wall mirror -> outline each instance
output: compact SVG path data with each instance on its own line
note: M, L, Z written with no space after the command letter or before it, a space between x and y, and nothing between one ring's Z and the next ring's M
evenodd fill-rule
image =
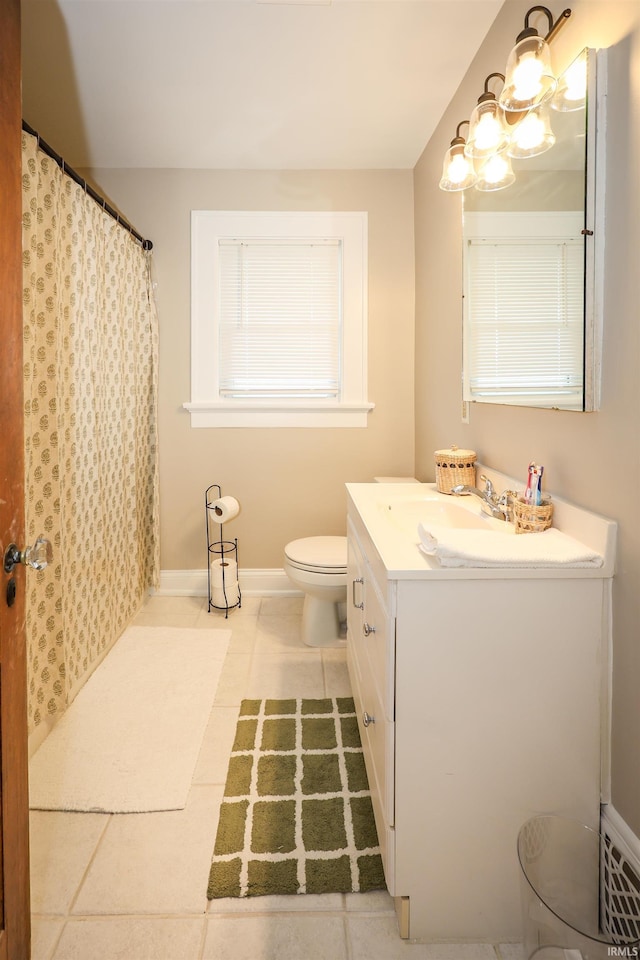
M604 95L606 75L602 51L584 50L559 79L556 108L547 111L556 142L542 154L512 161L515 180L506 188L493 191L468 189L463 196L463 399L470 401L575 410L596 410L599 405L601 325L601 281L595 264L601 268L603 239L595 229L598 223L602 233L601 198L596 193L596 180L601 183L604 152ZM560 93L581 70L587 79L585 96L566 107L560 100Z

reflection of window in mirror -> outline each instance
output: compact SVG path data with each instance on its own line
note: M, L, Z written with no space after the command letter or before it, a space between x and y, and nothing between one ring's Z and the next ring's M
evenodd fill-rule
M466 399L503 403L532 404L578 410L583 408L583 271L584 258L581 211L529 212L465 214L466 315L465 362Z
M521 158L518 154L526 151L528 131L510 141L515 183L501 191L466 190L463 200L464 285L464 400L584 410L584 336L586 117L584 77L588 51L584 51L559 80L556 97L547 119L555 139L552 146L540 155ZM528 121L538 124L538 117L510 116L514 130Z

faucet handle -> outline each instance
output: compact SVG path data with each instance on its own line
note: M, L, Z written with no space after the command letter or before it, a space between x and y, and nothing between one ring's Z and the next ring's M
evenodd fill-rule
M492 499L495 493L492 481L487 477L485 475L481 475L480 480L485 482L485 493L487 497Z
M497 504L501 507L505 515L505 519L509 521L513 520L513 502L517 495L516 491L505 489L497 500Z

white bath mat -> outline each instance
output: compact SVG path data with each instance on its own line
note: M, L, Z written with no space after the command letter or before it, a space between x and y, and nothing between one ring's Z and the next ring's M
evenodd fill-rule
M230 630L152 627L129 627L100 665L30 761L30 806L34 809L121 813L184 809L231 634Z

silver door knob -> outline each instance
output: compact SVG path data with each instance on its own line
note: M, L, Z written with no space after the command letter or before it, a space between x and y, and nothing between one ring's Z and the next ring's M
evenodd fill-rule
M371 724L375 723L375 717L367 712L365 710L363 713L363 726L367 727Z
M27 547L22 551L14 544L10 544L5 552L4 559L4 569L6 573L11 573L18 562L37 570L44 570L53 558L53 551L51 543L41 534L32 546Z
M370 636L371 634L376 632L375 627L366 622L363 625L363 632L366 637Z

